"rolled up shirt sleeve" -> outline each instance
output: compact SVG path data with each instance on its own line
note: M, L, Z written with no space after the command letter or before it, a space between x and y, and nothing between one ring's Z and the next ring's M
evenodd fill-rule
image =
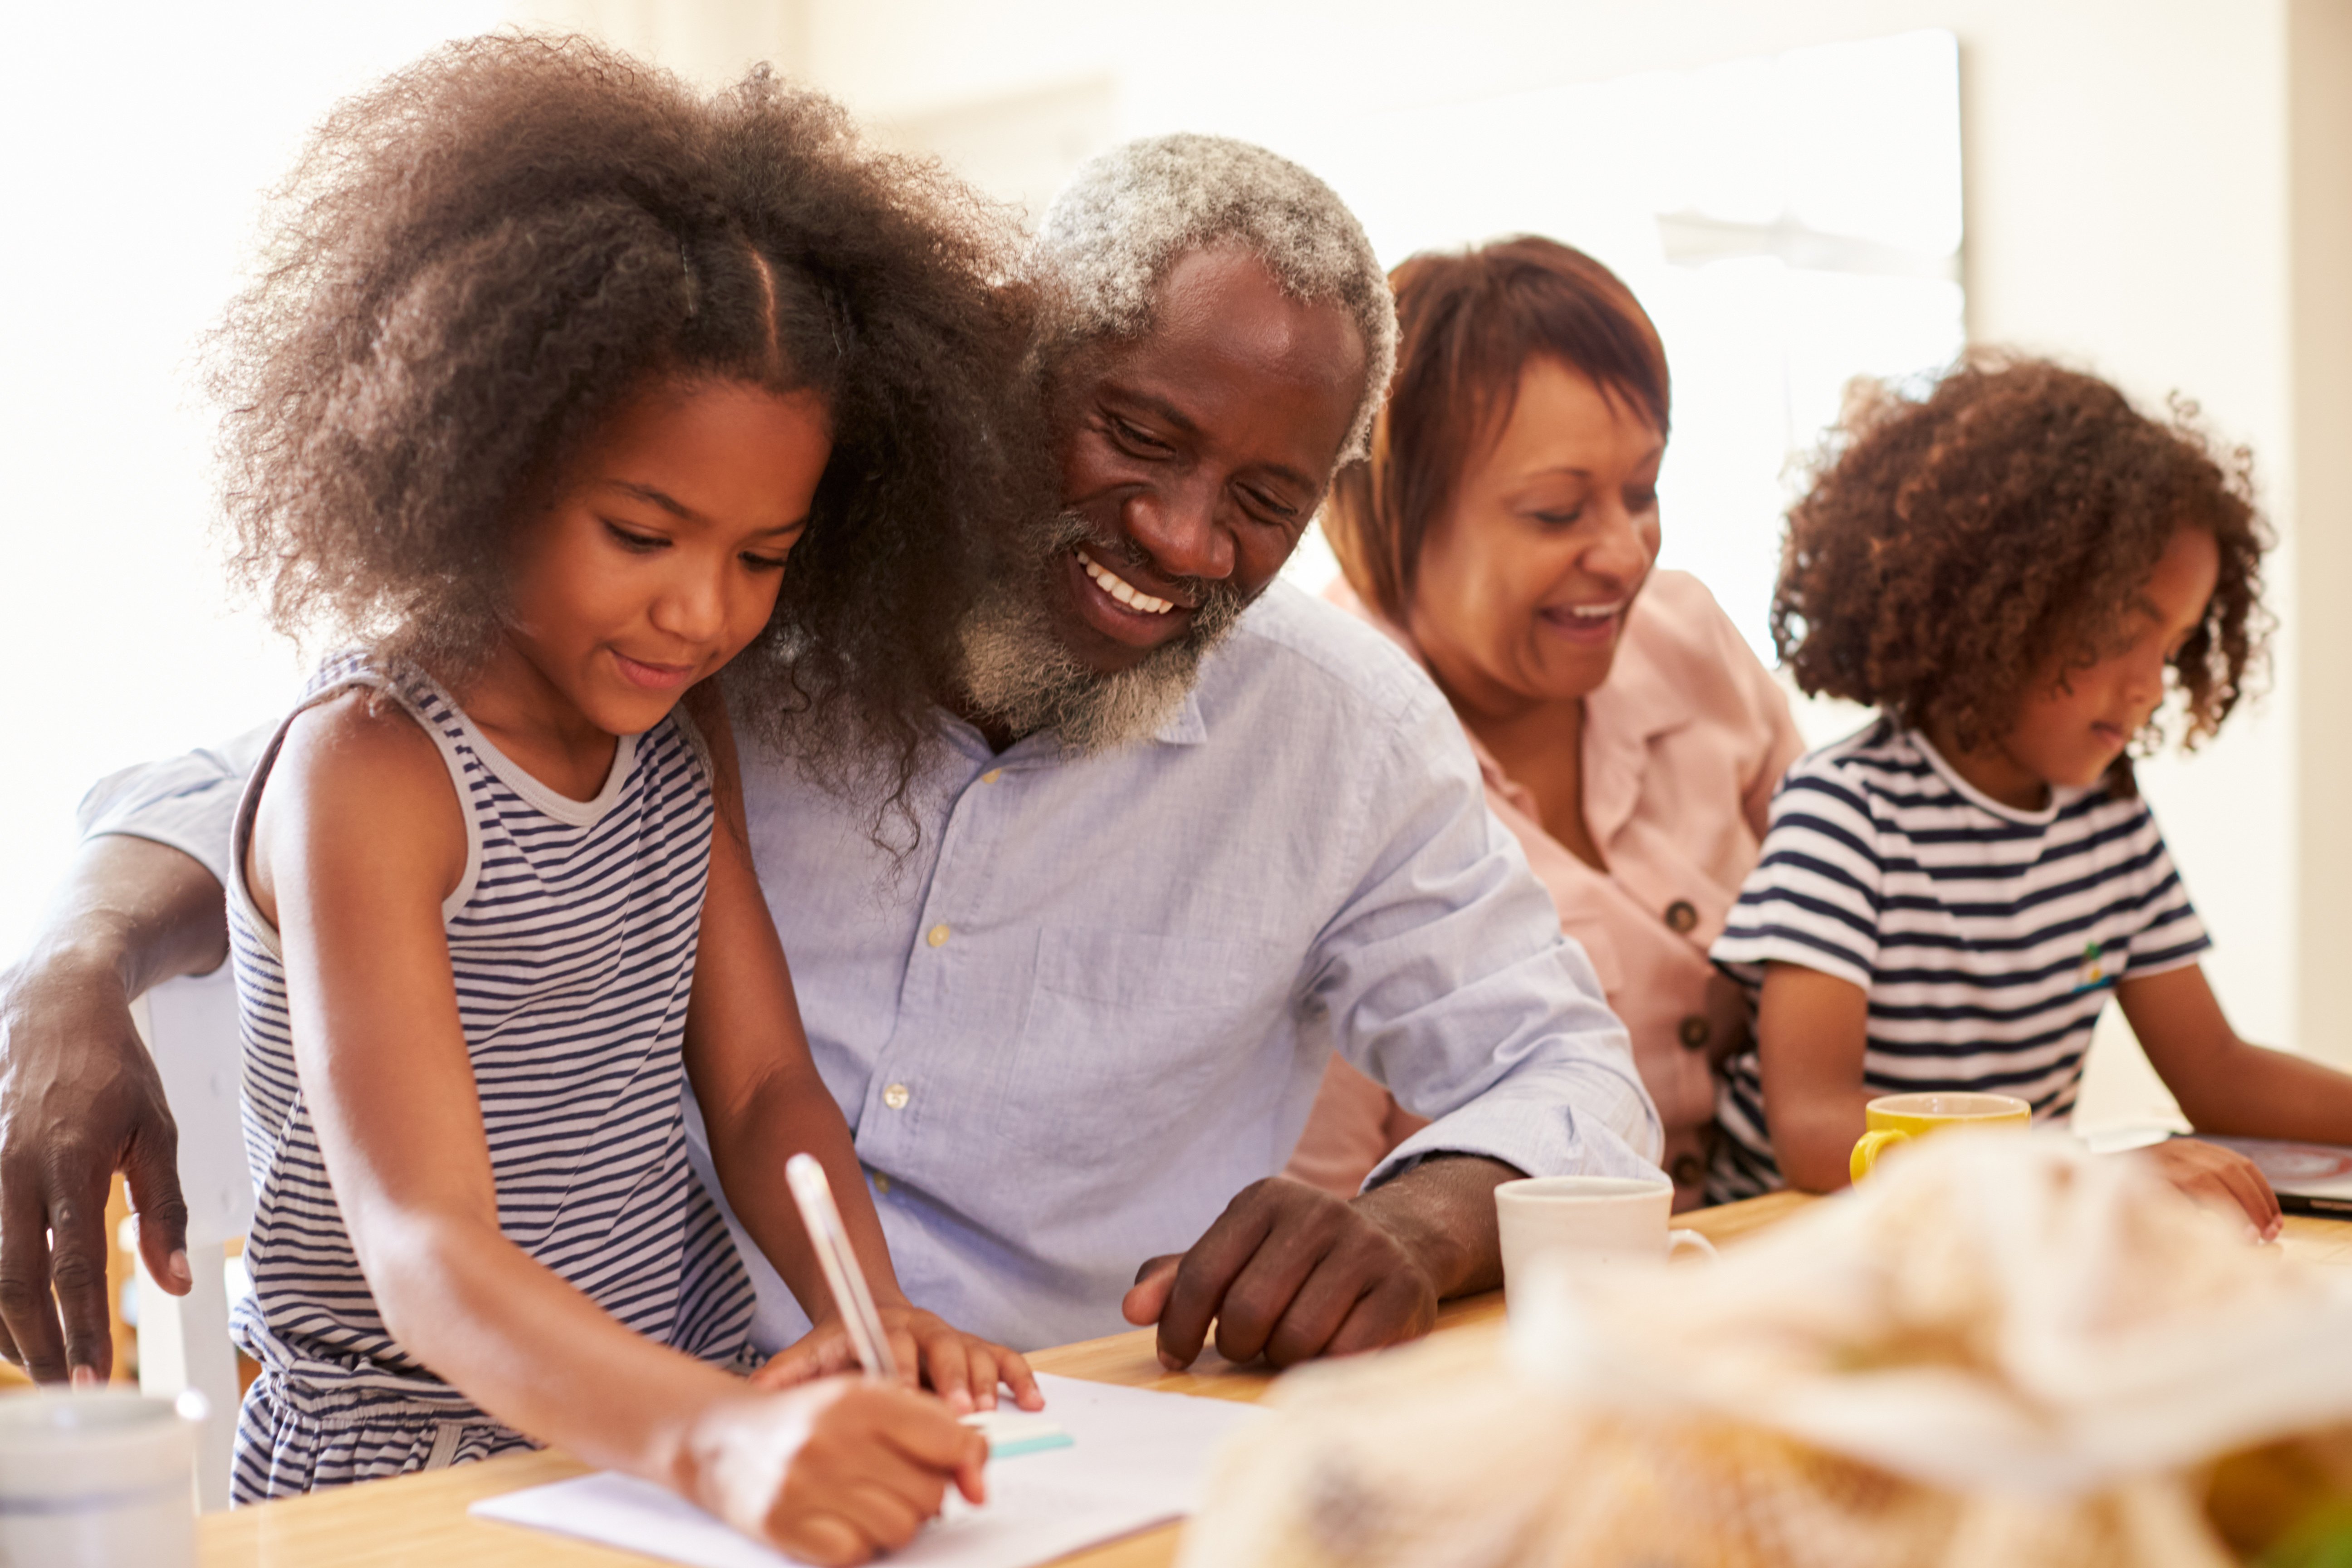
M276 729L265 724L215 746L121 770L93 784L77 808L77 819L83 840L110 834L140 837L177 848L201 864L226 887L234 820L243 788Z
M1592 1173L1665 1179L1654 1164L1663 1149L1662 1124L1634 1066L1628 1038L1581 948L1562 934L1556 909L1512 837L1486 807L1475 761L1450 711L1433 702L1393 731L1384 765L1360 777L1355 805L1367 835L1366 877L1321 936L1307 990L1307 1008L1322 1020L1335 1049L1431 1124L1400 1144L1369 1176L1368 1190L1436 1153L1484 1155L1534 1175Z

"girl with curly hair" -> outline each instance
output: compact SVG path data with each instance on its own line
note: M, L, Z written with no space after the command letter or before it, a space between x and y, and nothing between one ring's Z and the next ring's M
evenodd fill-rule
M246 790L229 900L246 1058L244 1113L257 1196L236 1332L261 1366L238 1425L235 1488L243 1500L443 1465L545 1441L667 1485L751 1534L818 1561L852 1562L907 1541L952 1481L976 1500L985 1445L953 1413L994 1405L1000 1376L1039 1403L1022 1359L913 1309L899 1289L843 1115L816 1071L740 824L726 703L688 696L723 669L736 711L772 720L847 785L904 795L974 559L1020 494L1001 422L1024 328L991 220L935 172L862 152L835 107L759 76L717 100L583 42L495 37L449 47L338 109L286 187L276 249L219 339L236 561L284 626L358 645L320 669ZM824 1164L900 1352L944 1397L838 1379L778 1393L740 1379L754 1294L722 1215L689 1164L681 1087L690 1084L731 1209L813 1317L817 1364L845 1364L842 1329L782 1178L786 1155L808 1150Z
M2253 508L2244 454L2217 459L2184 406L2168 424L2141 416L2107 383L2045 362L1986 358L1962 363L1917 400L1882 392L1851 415L1808 495L1792 510L1772 619L1777 646L1803 689L1879 707L1874 724L1792 764L1774 802L1763 851L1712 956L1759 995L1755 1047L1730 1064L1709 1196L1741 1197L1787 1183L1819 1191L1842 1185L1872 1097L1903 1091L1990 1091L2025 1100L2039 1121L2072 1111L2094 1023L2112 995L2194 1128L2210 1133L2352 1142L2352 1077L2238 1038L2198 962L2210 942L2131 773L2130 751L2161 744L2173 707L2187 747L2211 737L2249 688L2267 628L2258 573L2269 533ZM2266 1235L2279 1226L2277 1201L2250 1161L2210 1144L2178 1140L2148 1153L2180 1187L2237 1203Z

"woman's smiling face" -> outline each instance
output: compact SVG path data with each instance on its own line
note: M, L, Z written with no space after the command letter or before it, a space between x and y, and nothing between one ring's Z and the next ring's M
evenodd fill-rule
M1418 563L1406 627L1457 704L1494 717L1583 697L1606 680L1630 609L1657 554L1661 532L1656 486L1664 437L1640 412L1554 357L1540 354L1524 364L1509 417L1462 474L1445 514L1432 527Z

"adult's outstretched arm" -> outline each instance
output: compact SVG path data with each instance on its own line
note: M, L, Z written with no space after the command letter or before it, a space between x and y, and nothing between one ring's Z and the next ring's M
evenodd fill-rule
M140 1225L140 1247L151 1275L174 1294L186 1292L192 1278L184 1248L186 1212L176 1169L176 1131L157 1071L131 1020L130 1001L161 980L216 968L226 953L223 888L214 873L185 852L152 840L110 833L86 841L25 955L0 974L0 1352L42 1382L104 1380L112 1369L104 1214L110 1174L122 1171Z
M1433 689L1337 771L1355 785L1327 804L1351 816L1357 885L1322 931L1302 974L1297 1005L1310 1030L1431 1124L1397 1146L1349 1201L1277 1176L1246 1186L1186 1254L1148 1261L1122 1304L1129 1321L1159 1323L1159 1353L1171 1367L1192 1362L1213 1317L1219 1352L1239 1361L1262 1354L1276 1364L1376 1348L1427 1331L1441 1300L1496 1287L1502 1279L1493 1188L1518 1175L1608 1174L1659 1181L1660 1121L1634 1068L1626 1037L1581 950L1562 937L1555 907L1512 837L1486 807L1477 765L1451 711Z

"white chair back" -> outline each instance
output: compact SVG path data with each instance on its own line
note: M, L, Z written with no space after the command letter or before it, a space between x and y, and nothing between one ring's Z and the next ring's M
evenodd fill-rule
M189 1214L187 1242L194 1285L186 1298L169 1296L139 1269L139 1352L142 1392L170 1396L190 1387L202 1392L212 1408L199 1437L198 1490L206 1510L226 1508L239 1394L236 1356L228 1336L229 1277L243 1278L241 1263L225 1257L227 1243L244 1237L252 1220L253 1192L245 1156L239 1114L241 1061L236 994L228 963L210 974L174 980L155 987L133 1005L178 1128L178 1171Z

